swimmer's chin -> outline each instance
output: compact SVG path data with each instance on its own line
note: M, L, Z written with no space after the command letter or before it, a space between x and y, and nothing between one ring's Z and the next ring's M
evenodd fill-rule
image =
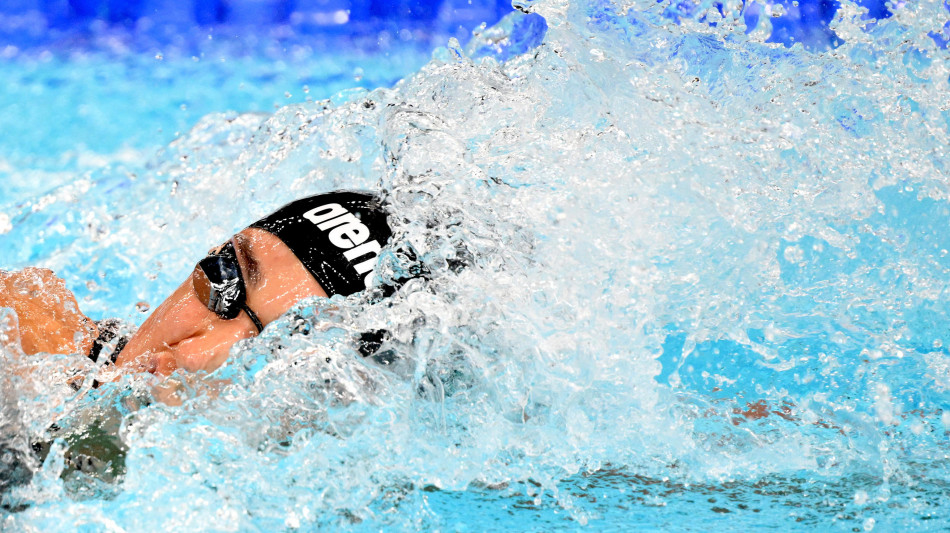
M153 352L149 351L123 361L120 364L123 373L148 373L158 375L163 377L171 374L176 368L174 355L170 352L165 351Z

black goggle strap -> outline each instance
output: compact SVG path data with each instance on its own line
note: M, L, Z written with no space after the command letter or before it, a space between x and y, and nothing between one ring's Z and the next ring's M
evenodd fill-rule
M255 313L247 306L246 302L241 302L241 308L250 318L256 327L259 334L263 329L263 325Z

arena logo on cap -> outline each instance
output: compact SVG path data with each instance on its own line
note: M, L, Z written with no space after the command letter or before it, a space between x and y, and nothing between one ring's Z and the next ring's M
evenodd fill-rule
M365 287L370 287L372 283L376 261L381 248L377 240L367 241L370 236L370 231L358 218L339 204L333 203L314 208L304 213L303 217L310 221L323 231L331 230L328 236L329 241L338 248L346 250L343 255L350 262L371 254L372 256L353 266L359 276L369 272L364 278Z

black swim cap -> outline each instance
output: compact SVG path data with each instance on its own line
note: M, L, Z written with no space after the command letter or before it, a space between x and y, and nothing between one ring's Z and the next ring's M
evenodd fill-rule
M249 226L262 229L276 236L284 242L319 283L328 296L352 294L372 286L378 254L392 234L378 195L363 191L337 191L301 199L290 203Z

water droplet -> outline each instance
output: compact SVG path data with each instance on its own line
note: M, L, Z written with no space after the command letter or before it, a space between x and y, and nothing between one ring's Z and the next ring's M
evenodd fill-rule
M149 311L150 307L148 303L144 301L141 301L136 304L136 309L140 312L144 313Z
M856 505L864 505L868 501L869 497L866 491L862 490L857 490L854 495L853 500Z
M804 256L804 251L798 246L788 246L784 251L783 255L786 261L790 263L800 264L803 260Z

